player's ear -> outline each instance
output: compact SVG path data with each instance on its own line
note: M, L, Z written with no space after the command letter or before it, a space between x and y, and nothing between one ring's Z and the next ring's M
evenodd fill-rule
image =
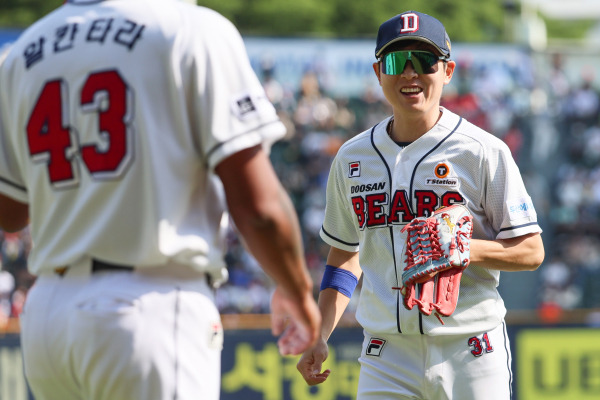
M456 66L456 62L451 60L445 63L445 72L444 85L449 84L451 80Z
M376 75L380 85L381 85L381 77L380 66L379 62L374 62L373 65L373 69Z

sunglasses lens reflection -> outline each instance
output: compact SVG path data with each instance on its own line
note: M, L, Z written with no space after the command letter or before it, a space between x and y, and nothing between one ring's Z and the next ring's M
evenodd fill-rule
M436 72L438 68L434 68L437 64L439 57L432 53L427 51L415 51L409 50L407 51L399 51L388 53L384 55L381 63L382 67L382 73L389 75L400 75L404 70L409 60L417 74L430 74Z

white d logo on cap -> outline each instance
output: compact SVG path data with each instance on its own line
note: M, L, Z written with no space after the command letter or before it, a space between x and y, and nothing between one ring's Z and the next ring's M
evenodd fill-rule
M417 14L411 13L406 13L408 14L404 14L400 17L403 19L403 27L400 31L400 33L414 32L418 31L419 27L419 18Z

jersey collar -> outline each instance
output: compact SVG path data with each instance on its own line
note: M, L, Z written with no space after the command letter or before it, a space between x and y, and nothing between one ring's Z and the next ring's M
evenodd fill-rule
M433 128L414 142L410 147L413 154L420 152L427 151L436 145L440 140L444 139L447 134L455 129L460 119L459 116L443 107L439 107L443 114L440 119ZM389 136L386 127L392 117L388 117L373 128L372 135L372 143L382 156L391 161L396 159L399 152L402 148L397 145Z

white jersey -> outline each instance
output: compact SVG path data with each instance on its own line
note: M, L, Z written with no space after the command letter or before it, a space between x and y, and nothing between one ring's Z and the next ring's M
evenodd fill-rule
M30 27L13 45L0 68L0 192L29 205L33 246L28 266L33 274L72 264L83 257L93 257L109 262L140 267L162 265L174 260L218 276L224 274L223 249L223 231L225 227L224 193L212 169L222 160L238 151L261 144L268 150L272 142L282 137L286 131L250 65L240 33L230 22L212 10L172 0L126 0L96 1L74 0L62 6Z
M357 320L369 333L439 334L460 334L490 330L502 323L506 310L497 290L500 272L471 265L463 273L458 304L455 312L445 319L443 327L434 315L424 316L415 308L410 311L405 308L399 291L391 288L400 286L405 254L406 233L401 232L402 228L416 216L430 216L437 208L457 203L466 205L474 217L473 239L505 239L541 231L532 203L509 149L502 141L442 107L442 117L430 131L408 146L401 148L388 136L386 129L389 118L346 142L340 149L331 167L327 188L327 202L325 219L320 235L329 245L350 252L360 251L360 262L363 272L363 282L357 312Z

